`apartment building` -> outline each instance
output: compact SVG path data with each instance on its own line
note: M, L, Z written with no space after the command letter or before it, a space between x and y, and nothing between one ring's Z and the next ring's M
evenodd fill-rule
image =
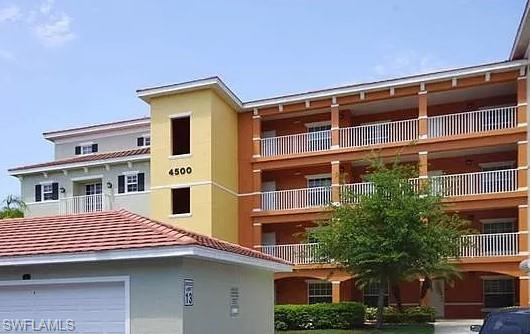
M43 133L44 138L54 144L54 161L17 167L9 170L10 174L19 178L21 182L21 197L28 205L26 216L41 216L103 211L122 208L140 214L149 215L148 197L150 185L149 149L150 145L150 118L144 118L119 122Z
M478 317L495 308L513 305L529 305L529 275L520 269L520 263L528 258L528 50L530 27L527 7L508 61L252 101L243 102L217 77L138 90L136 95L150 105L150 118L47 133L43 136L55 144L56 161L11 169L10 173L21 180L22 196L28 204L28 215L64 214L124 208L182 228L258 249L265 253L288 260L296 265L293 272L277 274L275 282L276 303L311 303L355 300L375 304L377 287L373 285L359 291L352 277L337 265L316 256L318 244L304 238L304 232L315 226L315 221L329 217L329 204L345 201L345 191L361 194L370 193L370 184L362 181L367 169L367 157L374 152L389 159L400 153L402 163L414 163L420 166L419 180L428 178L443 197L448 209L468 219L479 233L467 236L458 261L464 277L451 287L437 280L426 301L442 317L453 318ZM402 298L406 306L420 303L420 281L401 284ZM395 303L394 297L388 293L387 303Z

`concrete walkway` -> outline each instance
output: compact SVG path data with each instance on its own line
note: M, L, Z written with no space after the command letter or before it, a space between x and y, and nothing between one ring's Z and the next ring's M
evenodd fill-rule
M465 319L467 320L437 320L434 324L435 329L434 334L468 334L473 333L469 330L471 325L481 325L483 321L482 319L476 320L471 320Z

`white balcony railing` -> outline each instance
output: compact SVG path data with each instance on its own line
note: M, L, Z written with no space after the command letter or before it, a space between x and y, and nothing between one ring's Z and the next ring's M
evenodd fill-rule
M266 245L259 248L261 252L290 262L294 264L305 264L324 263L329 262L319 256L318 251L318 243L308 243L304 244L298 244L276 245Z
M509 107L504 107L461 113L429 117L428 120L428 137L432 138L436 137L451 136L471 133L482 132L512 128L517 126L517 109L514 105Z
M444 197L463 196L517 191L518 187L517 169L507 169L503 170L446 175L430 177L430 182L433 193ZM314 188L306 188L289 190L271 191L262 193L262 211L272 211L298 209L327 206L331 201L331 187L318 187ZM361 183L345 184L341 185L341 199L343 203L357 203L358 196L369 195L373 190L373 185L369 182L363 182ZM420 179L415 178L410 180L412 184L415 188L419 188Z
M93 195L76 196L63 198L59 199L59 208L60 214L70 214L83 213L96 212L110 210L110 197L105 194L97 194Z
M515 191L518 187L517 174L517 169L508 169L502 170L481 172L445 175L439 176L434 176L430 178L431 187L433 192L442 196L461 196L483 194Z
M331 200L331 187L315 187L313 188L306 188L298 189L263 192L262 195L262 210L268 211L299 209L324 206L329 204Z
M331 145L331 130L325 130L323 131L309 132L305 133L290 135L267 138L261 138L261 155L265 157L271 156L290 155L311 152L322 151L330 149Z
M361 147L381 144L414 141L418 139L418 119L409 119L400 121L380 123L344 128L340 128L339 135L340 147Z
M461 244L458 250L459 256L464 258L475 257L515 256L519 254L519 232L511 233L486 234L466 235L461 237ZM290 262L294 264L308 264L329 263L329 260L319 254L318 243L306 243L302 244L270 245L259 246L259 250L264 253Z
M513 256L519 254L519 233L514 232L512 233L484 234L468 235L462 237L462 244L459 248L459 255L462 257L477 257L500 256Z

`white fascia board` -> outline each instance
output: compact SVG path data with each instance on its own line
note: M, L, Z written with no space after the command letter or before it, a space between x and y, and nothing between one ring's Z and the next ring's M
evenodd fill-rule
M142 89L137 90L137 97L148 103L151 98L161 96L180 93L197 90L211 88L217 91L223 97L234 107L239 111L242 107L242 102L224 83L224 82L217 77L213 77L211 78L207 78L169 85Z
M74 137L90 135L95 133L114 132L121 130L132 128L139 128L150 127L150 118L144 118L135 120L119 122L110 123L85 127L66 130L62 130L43 133L44 139L54 142L58 140L70 137Z
M348 86L286 96L268 99L246 102L242 105L245 110L249 110L279 104L286 104L309 100L327 98L334 96L339 96L366 91L384 89L394 87L405 86L413 84L433 82L447 79L471 76L488 72L506 71L528 65L528 60L517 60L491 64L441 71L429 74L418 75L402 78L393 79L363 84L353 85Z
M150 154L144 154L140 155L133 156L116 158L112 159L105 159L90 161L71 163L60 164L51 166L39 167L24 169L14 170L8 171L8 174L12 176L16 176L39 173L45 172L67 170L72 169L76 169L85 167L102 166L108 164L110 165L120 163L140 161L150 161Z
M517 32L510 54L510 59L513 60L517 58L521 58L526 56L526 54L530 37L530 28L528 20L529 20L529 3L527 2L525 6L525 9L520 21Z
M141 249L117 250L63 254L24 256L0 257L0 267L15 266L78 263L107 261L151 259L159 258L180 257L189 257L230 264L248 266L274 272L291 272L293 266L275 262L236 254L220 250L216 250L201 246L192 245L186 246L160 247Z

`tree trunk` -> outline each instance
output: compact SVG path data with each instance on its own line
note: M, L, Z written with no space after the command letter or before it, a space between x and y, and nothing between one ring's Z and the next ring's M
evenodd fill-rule
M379 285L378 298L377 310L376 319L376 328L380 330L383 326L384 321L383 317L384 309L384 297L385 292L384 285L384 280L381 280Z
M401 297L401 293L399 284L396 284L392 286L392 293L396 301L397 307L399 311L402 311L403 309L402 301Z

